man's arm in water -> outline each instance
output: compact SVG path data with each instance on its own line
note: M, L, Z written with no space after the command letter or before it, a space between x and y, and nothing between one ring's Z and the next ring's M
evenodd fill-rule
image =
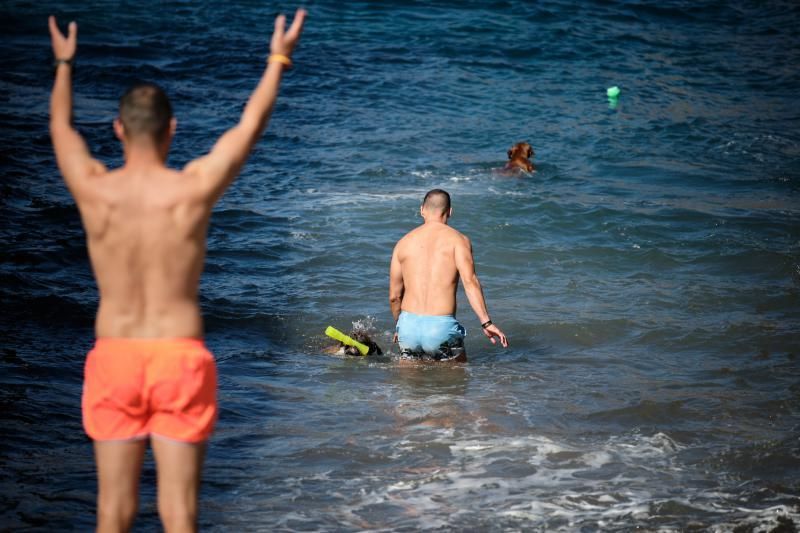
M88 176L105 171L104 165L92 158L84 140L72 124L72 62L76 54L77 42L77 23L70 22L66 38L59 29L55 17L50 16L48 21L55 64L55 79L50 102L50 132L58 165L68 187L74 196L78 197L85 190Z
M402 303L404 292L404 283L401 265L398 256L398 243L393 252L390 267L390 277L389 298L390 308L396 324L401 312ZM393 341L397 342L397 333L395 332Z
M395 321L397 321L401 312L402 303L404 292L404 283L401 265L398 256L398 246L396 246L392 255L390 267L390 275L389 298L390 308Z
M482 325L490 320L481 285L475 271L471 243L466 236L460 235L455 246L455 256L456 266L462 281L469 302ZM502 346L507 348L508 344L506 336L496 325L492 324L482 330L492 343L496 344L495 336L500 340Z
M280 61L290 57L301 34L306 12L299 8L289 29L285 31L285 15L279 15L275 21L275 26L270 45L271 57L261 79L246 105L238 124L223 135L208 154L190 163L186 168L186 172L197 174L208 192L212 202L216 201L235 178L246 160L252 148L264 131L276 101L283 72L287 66Z

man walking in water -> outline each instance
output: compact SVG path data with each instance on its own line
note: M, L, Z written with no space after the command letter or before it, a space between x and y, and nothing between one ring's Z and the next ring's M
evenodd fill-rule
M59 168L77 204L86 233L89 255L98 286L100 299L95 326L97 341L86 360L82 403L84 428L93 441L98 475L97 531L125 531L131 528L137 509L140 472L148 437L157 463L158 509L165 531L196 531L197 503L205 445L217 417L215 361L203 344L203 326L198 301L198 287L206 250L206 237L212 207L236 176L265 128L275 103L284 69L291 65L290 57L302 31L305 12L299 9L287 32L283 15L277 17L265 70L237 125L224 134L208 154L189 163L183 170L169 169L165 163L176 125L167 95L152 83L135 86L123 95L114 131L123 144L125 164L111 171L91 156L81 135L72 127L72 66L77 44L77 26L73 21L65 38L51 16L49 22L56 72L51 101L50 131Z
M408 233L395 245L391 261L389 298L391 310L396 322L395 342L399 342L402 357L411 359L466 362L466 353L463 342L465 330L455 318L457 284L460 276L470 305L480 321L483 332L495 345L498 339L503 347L508 347L507 338L489 317L480 283L475 272L471 244L468 238L446 224L452 213L449 193L440 189L433 189L426 194L420 210L424 223Z

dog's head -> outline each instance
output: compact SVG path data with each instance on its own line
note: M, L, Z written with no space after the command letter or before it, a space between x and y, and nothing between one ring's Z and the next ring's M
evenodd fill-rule
M382 350L366 333L359 331L355 331L350 334L351 338L365 345L369 348L367 355L382 355ZM361 354L355 346L348 346L344 345L344 353L347 355L360 356Z
M518 142L511 147L507 152L509 160L520 159L529 159L534 156L534 152L530 144L526 142Z

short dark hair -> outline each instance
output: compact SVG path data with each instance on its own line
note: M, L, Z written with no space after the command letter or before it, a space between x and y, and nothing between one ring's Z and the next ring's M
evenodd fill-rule
M449 193L441 189L434 189L427 192L423 200L422 205L430 209L435 210L441 213L446 213L451 207L451 201Z
M158 141L163 139L169 128L170 121L173 116L171 104L164 90L152 83L141 83L133 86L126 91L120 99L119 108L120 120L128 137L146 136Z

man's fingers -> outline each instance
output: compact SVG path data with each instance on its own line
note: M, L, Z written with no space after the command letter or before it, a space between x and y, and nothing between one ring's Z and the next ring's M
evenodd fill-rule
M276 17L274 30L273 37L277 36L282 37L284 33L286 16L281 14Z
M68 30L68 40L73 41L75 41L77 37L77 23L73 21L69 23Z
M293 40L297 39L302 31L304 23L305 17L307 13L304 9L298 9L295 14L295 16L287 34L287 37Z
M48 23L49 29L51 36L55 37L55 36L60 34L55 17L51 15L48 19Z
M490 326L491 329L484 329L483 332L495 346L498 339L503 347L508 347L508 342L507 338L504 333L495 327L494 326Z

